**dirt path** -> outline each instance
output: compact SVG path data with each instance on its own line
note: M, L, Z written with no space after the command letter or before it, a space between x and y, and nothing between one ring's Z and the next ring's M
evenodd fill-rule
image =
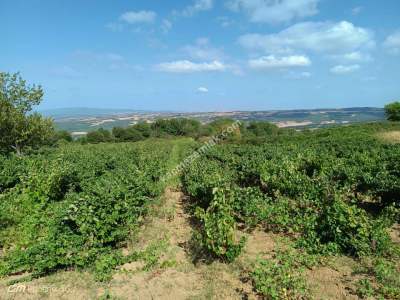
M159 240L163 240L167 242L159 262L160 267L150 271L134 271L143 266L139 263L126 264L120 268L126 272L121 272L116 275L111 283L110 291L112 295L126 299L241 299L246 298L251 290L249 283L242 283L240 279L240 271L231 266L218 262L214 262L210 264L194 264L188 246L190 240L192 236L192 228L190 222L190 216L185 209L185 197L181 191L167 188L164 194L161 205L155 208L153 220L143 228L143 233L139 240L140 247L148 247L149 243Z

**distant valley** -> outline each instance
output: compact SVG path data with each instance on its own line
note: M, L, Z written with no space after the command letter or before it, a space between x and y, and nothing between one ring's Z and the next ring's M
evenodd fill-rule
M41 111L42 114L54 118L57 128L71 132L74 135L83 135L90 131L100 128L110 129L117 126L124 127L135 124L139 122L146 122L151 123L160 118L193 118L205 123L212 121L218 118L228 118L245 121L254 121L258 120L267 121L274 123L280 127L305 128L316 128L334 125L341 125L362 122L366 122L383 121L385 117L383 108L365 107L356 107L354 108L324 109L275 110L267 111L238 111L216 112L182 112L144 111L124 109L71 108L48 110Z

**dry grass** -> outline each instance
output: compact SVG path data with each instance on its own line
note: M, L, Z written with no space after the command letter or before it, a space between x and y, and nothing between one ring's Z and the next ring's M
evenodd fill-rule
M400 143L400 131L389 131L387 132L379 133L378 136L378 138L388 143Z

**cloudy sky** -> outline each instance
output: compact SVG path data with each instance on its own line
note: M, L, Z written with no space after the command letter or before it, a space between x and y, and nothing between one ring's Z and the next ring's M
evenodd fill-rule
M46 94L42 108L78 107L96 107L191 111L256 110L329 107L380 106L400 97L400 0L157 0L0 0L1 37L0 58L0 71L19 72L29 81L42 84Z

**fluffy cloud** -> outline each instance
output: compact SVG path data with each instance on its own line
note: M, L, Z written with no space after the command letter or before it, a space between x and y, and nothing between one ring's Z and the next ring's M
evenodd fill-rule
M207 93L210 91L205 87L200 87L196 90L200 93Z
M221 26L221 27L226 28L234 24L235 22L231 19L225 16L220 16L216 18L216 19Z
M306 79L311 77L313 75L309 72L299 72L301 73L293 72L289 72L286 76L286 78L291 79L297 79L295 80L302 79Z
M213 8L213 0L196 0L193 4L187 7L183 10L181 14L184 16L189 17L199 12L209 10Z
M352 73L360 69L360 66L358 65L338 65L336 66L335 66L330 69L331 73L337 74L341 75L342 74Z
M357 51L354 52L343 54L343 58L346 60L356 62L367 62L372 60L372 58L370 54L364 53Z
M352 63L359 62L357 63L371 62L373 59L371 55L367 53L365 53L358 51L355 51L347 53L340 55L333 55L332 58L338 61L345 63Z
M227 66L221 62L216 60L211 62L196 63L188 60L181 60L179 61L167 62L159 64L157 67L158 70L163 72L178 73L189 73L200 72L221 71L225 71L227 68Z
M363 9L363 7L361 6L356 6L358 7L354 7L351 11L351 12L353 15L357 15L360 14Z
M253 50L260 50L271 53L289 53L294 52L294 49L310 50L315 52L344 53L361 49L367 49L371 48L375 45L373 33L365 28L355 26L351 23L346 21L336 23L328 22L303 22L292 26L276 34L269 34L265 35L257 34L247 34L240 37L238 42L245 48Z
M223 50L219 48L216 48L212 46L207 38L201 38L197 39L194 45L189 45L185 46L182 50L186 53L192 58L194 59L205 60L219 60L224 58L225 56Z
M282 68L301 67L310 66L311 62L309 58L305 56L299 55L288 56L282 57L276 57L273 55L268 56L264 56L257 59L253 59L248 62L250 68L255 69L273 69Z
M130 24L145 23L153 23L157 16L157 14L153 11L147 11L141 10L143 11L129 11L124 13L120 16L120 20L126 22Z
M388 36L384 42L384 47L389 50L392 54L399 54L400 52L400 30Z
M171 29L173 25L172 22L167 19L165 19L162 21L161 28L162 32L164 33L168 33Z
M77 71L73 68L69 66L65 65L64 66L58 67L55 68L50 71L51 75L54 76L68 78L74 78L81 77L82 75L81 73Z
M106 23L105 27L110 30L114 32L119 32L123 31L124 27L120 22L111 22L107 24Z
M314 15L318 13L317 6L319 0L232 0L227 2L227 7L234 11L244 11L252 22L280 23L289 21Z

